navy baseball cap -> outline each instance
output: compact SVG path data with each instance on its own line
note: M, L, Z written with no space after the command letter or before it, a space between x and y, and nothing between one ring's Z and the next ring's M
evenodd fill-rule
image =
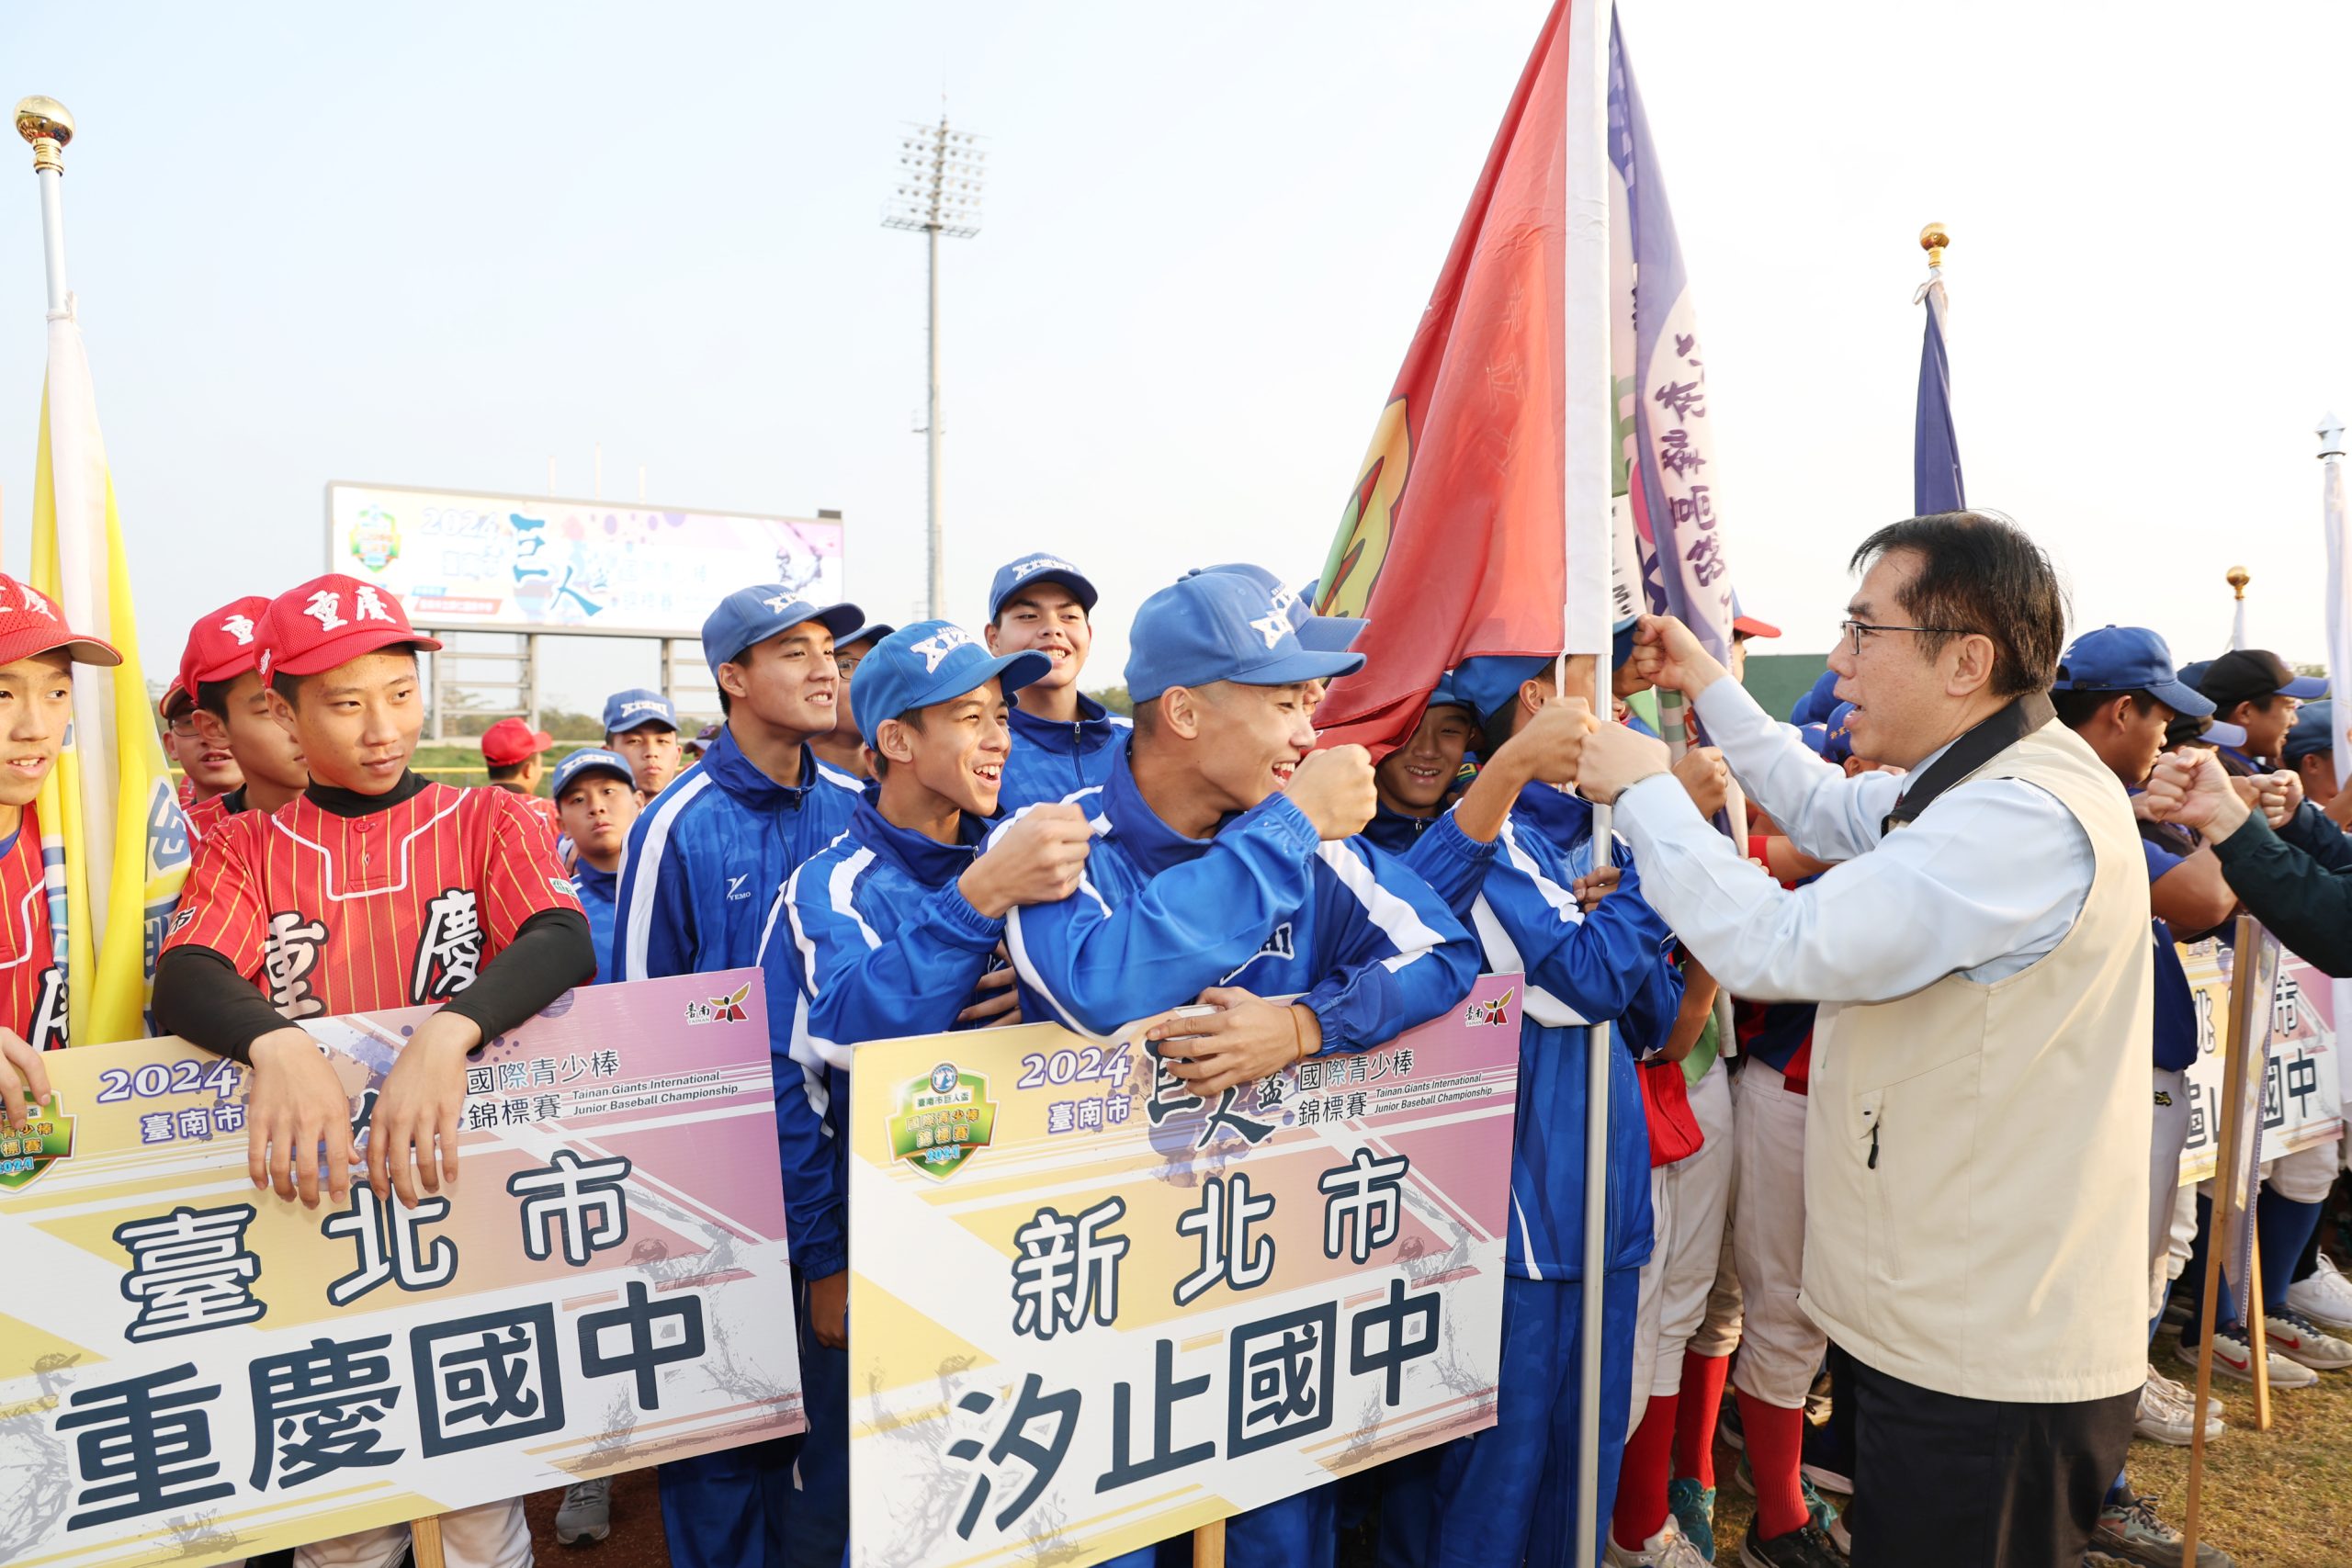
M599 748L584 748L568 754L555 768L550 792L553 798L560 801L571 784L582 773L600 771L612 773L624 783L634 785L634 774L629 763L616 753Z
M915 710L962 696L997 679L1007 697L1051 671L1051 659L1034 649L996 658L989 655L984 644L962 627L943 620L927 620L893 632L867 652L858 668L854 708L860 734L867 745L875 745L880 723Z
M836 650L862 643L876 643L893 634L897 628L889 625L876 622L861 626L847 636L836 636Z
M997 620L1004 602L1022 587L1033 581L1057 581L1067 588L1090 615L1099 597L1095 586L1071 563L1053 554L1039 552L1021 558L1000 568L993 578L989 599L989 618L991 624Z
M1198 687L1222 681L1258 686L1286 685L1352 673L1365 663L1363 654L1310 650L1300 642L1284 603L1243 575L1204 570L1153 593L1138 610L1132 626L1125 677L1131 699L1140 702L1156 698L1172 686Z
M1369 623L1364 618L1318 615L1312 608L1317 584L1312 581L1304 589L1293 589L1270 570L1253 563L1236 562L1198 569L1185 574L1189 577L1204 572L1222 572L1243 576L1282 604L1287 596L1286 609L1301 645L1312 652L1344 652Z
M864 614L850 603L820 607L801 599L779 583L741 588L723 599L704 623L701 638L707 660L715 678L720 664L734 661L751 647L807 622L818 622L837 638L864 624Z
M608 736L626 733L654 723L673 731L679 728L674 705L660 693L648 689L628 689L608 696L603 710L604 731Z
M1809 690L1795 704L1789 716L1790 722L1800 727L1822 723L1838 705L1833 692L1838 678L1835 671L1825 671Z
M1818 750L1826 761L1841 763L1854 755L1851 733L1851 719L1856 710L1855 704L1839 703L1822 724L1822 741Z
M2301 706L2281 746L2281 760L2291 764L2306 755L2324 752L2333 755L2336 728L2333 716L2331 701L2324 699Z
M2180 677L2214 702L2218 710L2228 710L2245 701L2261 701L2279 694L2301 700L2312 700L2327 694L2327 682L2324 678L2297 676L2276 653L2262 649L2233 649L2199 668L2194 666L2183 671Z
M2199 717L2210 716L2216 709L2210 698L2175 676L2172 655L2163 638L2149 628L2110 626L2080 635L2063 655L2052 690L2094 693L2145 693L2180 714Z

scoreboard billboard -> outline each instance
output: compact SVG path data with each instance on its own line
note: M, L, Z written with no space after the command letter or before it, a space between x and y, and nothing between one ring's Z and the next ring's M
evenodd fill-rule
M328 567L398 592L417 625L439 628L692 637L721 597L742 586L775 582L820 604L842 599L843 525L840 521L662 509L646 504L444 491L337 481L328 486Z

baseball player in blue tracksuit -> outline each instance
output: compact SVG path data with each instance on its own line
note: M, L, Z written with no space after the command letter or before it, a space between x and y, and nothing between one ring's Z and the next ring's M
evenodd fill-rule
M1005 712L1013 693L1050 667L1046 656L1032 650L992 659L969 633L943 621L926 621L893 633L873 647L859 666L856 719L861 739L878 763L879 784L857 807L839 840L798 868L779 894L762 960L773 998L797 995L797 1008L771 1010L772 1048L779 1081L814 1060L837 1074L833 1117L847 1106L845 1076L861 1042L984 1026L1001 1019L989 1011L981 979L994 967L1010 903L1023 897L1057 897L1074 884L1089 840L1084 817L1074 808L1046 807L1025 814L1022 829L984 854L1002 762L1012 747ZM1148 1568L1153 1552L1148 1548L1114 1561L1114 1568Z
M589 923L601 983L613 979L612 941L619 876L619 871L600 869L582 852L567 820L565 836L575 844L573 886ZM566 756L555 768L550 794L561 811L564 795L583 777L609 776L634 789L634 774L628 761L615 752L599 748L583 748ZM627 816L605 818L605 822L617 822L625 852L626 830L639 810L633 796L626 804ZM600 823L595 829L608 834L615 829Z
M1612 854L1623 880L1588 916L1571 890L1593 863L1589 807L1546 784L1527 784L1512 806L1472 913L1487 971L1526 973L1518 1126L1513 1144L1498 1425L1449 1447L1439 1467L1437 1518L1426 1560L1443 1564L1572 1562L1577 1449L1588 1023L1612 1021L1605 1290L1598 1517L1606 1529L1629 1406L1639 1269L1651 1250L1650 1153L1635 1062L1666 1043L1679 1004L1680 980L1668 960L1671 933L1640 897L1638 874L1622 845ZM1472 659L1454 672L1452 688L1498 740L1523 721L1522 682L1540 678L1550 660Z
M1190 1077L1229 1070L1259 1077L1299 1055L1371 1048L1459 1003L1476 976L1475 943L1430 889L1393 858L1351 837L1371 810L1370 764L1354 748L1316 754L1303 686L1360 668L1361 655L1308 652L1273 597L1242 576L1207 571L1156 592L1136 615L1126 677L1145 717L1104 784L1072 798L1091 821L1094 840L1079 892L1057 903L1015 908L1006 925L1028 1017L1052 1018L1092 1037L1213 993L1220 1014L1185 1021ZM1229 1520L1227 1558L1239 1568L1314 1568L1332 1562L1336 1543L1330 1487L1324 1487ZM1296 993L1297 1004L1281 1009L1255 998Z
M860 782L819 764L806 741L830 729L836 689L831 639L864 621L855 605L814 606L775 586L741 589L722 601L703 626L704 649L729 716L701 763L668 784L634 823L619 883L610 978L623 981L754 965L777 887L801 864L845 829L860 796ZM670 1558L678 1568L832 1568L847 1534L847 1472L819 1469L828 1457L845 1456L846 1359L808 1335L804 1300L799 1336L809 1464L798 1464L803 1438L786 1438L662 1465L661 1492ZM838 1175L822 1071L777 1082L779 1146L794 1271L806 1289L845 1269L847 1247L838 1228ZM754 755L775 758L786 783L753 761Z
M1047 656L1051 665L1046 676L1026 684L1010 718L1014 749L1004 768L999 811L1008 816L1031 804L1056 800L1106 781L1113 755L1129 734L1128 721L1076 689L1092 643L1091 614L1099 598L1096 588L1073 564L1049 553L1035 552L1003 565L992 578L985 637L989 651L999 656L1029 649Z

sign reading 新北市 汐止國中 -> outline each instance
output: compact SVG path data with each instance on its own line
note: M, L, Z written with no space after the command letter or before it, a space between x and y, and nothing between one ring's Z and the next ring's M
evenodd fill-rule
M842 598L843 524L836 518L807 519L662 509L638 503L460 493L340 482L329 485L329 566L398 594L417 626L453 629L539 630L693 637L722 597L749 584L776 583L794 597L826 605Z
M1520 978L1487 976L1453 1011L1376 1050L1314 1058L1204 1102L1138 1043L1091 1041L1046 1023L862 1044L854 1056L850 1145L852 1536L860 1562L910 1568L1054 1561L1077 1568L1493 1424L1499 1353L1502 1263L1519 1057Z
M765 1001L752 970L582 989L482 1048L468 1066L459 1181L412 1208L356 1183L347 1200L311 1210L254 1187L247 1175L246 1069L168 1038L49 1054L55 1100L30 1132L0 1136L0 1562L89 1568L172 1562L194 1568L802 1430L803 1417L775 1138ZM343 1078L362 1127L401 1043L429 1009L305 1021Z
M2260 1160L2267 1161L2342 1136L2342 1068L2329 980L2299 958L2281 950L2268 1021L2264 1082ZM2197 1062L2187 1071L2185 1088L2190 1100L2188 1137L2182 1157L2180 1180L2185 1186L2214 1176L2221 1135L2223 1026L2227 1018L2229 981L2225 969L2231 950L2218 938L2177 947L2199 1020L2200 1049ZM2265 932L2262 941L2276 947L2276 939Z

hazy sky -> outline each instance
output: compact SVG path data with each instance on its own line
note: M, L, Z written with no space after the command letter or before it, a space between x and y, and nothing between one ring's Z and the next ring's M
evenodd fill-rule
M79 118L65 187L70 260L131 549L149 671L164 673L193 614L322 570L327 479L511 491L585 494L601 439L608 493L698 508L847 515L849 592L877 617L910 618L922 595L922 241L877 226L901 124L940 111L989 138L985 231L946 247L946 476L952 612L977 622L990 569L1035 547L1078 559L1104 590L1091 685L1116 681L1133 604L1188 566L1239 557L1312 575L1544 6L1539 0L899 5L10 6L0 17L7 96L50 93ZM1971 501L2009 511L2050 547L2073 583L2077 625L2154 624L2187 660L2223 646L2230 563L2252 569L2255 640L2322 660L2316 415L2352 403L2340 107L2352 6L1819 4L1801 10L1707 0L1620 4L1706 333L1723 508L1744 604L1789 628L1788 650L1826 647L1854 539L1907 511L1922 222L1950 224L1955 402ZM0 223L0 560L22 570L43 347L39 205L22 148ZM560 657L552 689L575 704L654 674L650 643Z

